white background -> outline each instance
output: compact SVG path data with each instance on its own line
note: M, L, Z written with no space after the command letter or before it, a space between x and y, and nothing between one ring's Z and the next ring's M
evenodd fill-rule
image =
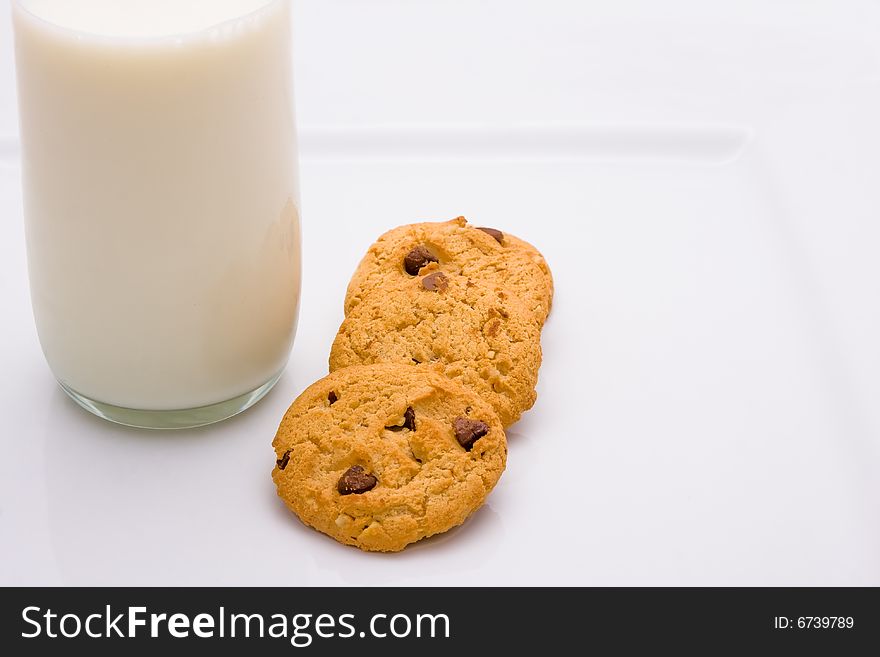
M300 327L290 367L274 391L254 409L233 420L201 430L159 434L118 428L82 412L56 387L39 349L29 305L18 175L12 46L7 7L0 9L0 366L0 584L553 584L880 585L880 225L880 6L871 1L698 1L298 0L296 10L296 68L302 155L305 274ZM271 441L284 409L304 387L324 374L348 278L361 253L380 232L402 222L459 215L521 235L544 250L558 282L554 313L546 327L538 404L509 434L510 466L489 501L464 527L391 556L363 554L302 527L274 496Z

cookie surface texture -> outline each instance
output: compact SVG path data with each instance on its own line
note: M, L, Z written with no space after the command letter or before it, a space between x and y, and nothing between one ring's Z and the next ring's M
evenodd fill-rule
M310 386L296 399L284 416L273 443L277 463L272 474L280 498L304 523L343 543L369 551L398 551L416 541L459 525L481 506L505 469L507 449L502 424L489 404L464 387L425 368L384 364L341 369Z
M467 386L492 405L506 428L514 423L536 400L535 388L541 361L540 329L520 299L505 289L478 285L465 276L434 269L439 265L434 263L422 269L419 277L408 277L366 298L352 310L341 325L330 354L330 371L350 366L383 362L431 368Z
M448 273L460 274L493 287L506 287L521 299L539 325L543 325L549 313L553 295L553 280L546 262L538 250L523 240L491 228L480 228L469 225L463 216L448 222L427 222L404 225L385 233L371 246L354 273L346 294L345 309L346 315L364 300L389 286L393 288L402 282L428 272L434 266Z

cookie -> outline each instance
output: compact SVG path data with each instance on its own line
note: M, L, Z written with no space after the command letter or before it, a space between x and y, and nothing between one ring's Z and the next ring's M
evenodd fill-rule
M395 286L403 281L417 277L424 268L434 262L445 272L460 274L493 287L505 287L521 298L540 327L549 315L553 294L553 279L546 261L533 246L513 236L491 228L479 228L468 225L463 216L451 221L418 223L398 227L384 234L371 246L354 273L346 294L345 305L346 314L374 293L383 294L380 290Z
M303 522L343 543L371 551L398 551L416 541L459 525L484 502L505 469L507 449L503 426L491 406L465 387L425 368L384 364L341 369L310 386L289 406L273 442L277 462L272 474L280 498Z
M544 280L545 288L548 291L546 312L544 319L545 321L551 310L554 292L554 282L551 270L546 260L541 252L531 244L520 238L508 233L502 233L495 231L500 233L500 242L505 248L523 255L532 261L542 272L545 278ZM479 230L487 231L486 227Z
M541 360L540 329L521 300L504 288L489 287L482 278L479 285L466 276L440 269L440 263L431 262L422 268L418 276L386 282L382 290L366 297L352 309L340 327L330 354L330 371L354 365L387 362L429 367L469 387L493 406L505 427L510 426L535 403L535 389Z

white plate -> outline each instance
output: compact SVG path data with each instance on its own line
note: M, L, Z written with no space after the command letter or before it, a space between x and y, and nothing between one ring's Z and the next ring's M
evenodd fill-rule
M710 12L706 3L585 3L516 3L420 3L420 10L388 1L361 8L353 3L300 2L299 95L303 128L304 282L302 318L291 365L275 390L253 410L218 426L172 434L145 433L109 425L77 409L54 384L40 353L30 313L14 144L0 151L0 283L4 301L0 416L4 426L0 464L0 584L699 584L880 584L880 265L880 192L880 57L878 8L857 3L740 3ZM558 283L554 312L546 327L538 404L510 433L510 465L488 504L463 527L395 555L366 555L302 527L274 497L270 441L285 407L305 386L324 374L347 280L363 249L384 229L406 221L459 215L519 234L542 248Z

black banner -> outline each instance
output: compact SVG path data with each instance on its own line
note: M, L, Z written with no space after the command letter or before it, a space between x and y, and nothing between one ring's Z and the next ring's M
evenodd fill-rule
M809 649L830 654L852 654L855 649L880 645L880 592L876 589L576 589L522 588L511 589L415 588L348 589L316 588L279 589L11 589L0 591L0 645L8 656L36 650L45 655L64 648L82 648L92 655L115 655L158 649L163 655L188 654L200 649L238 654L393 655L449 654L453 651L541 651L541 655L586 654L601 646L622 651L650 646L710 655L722 650Z

